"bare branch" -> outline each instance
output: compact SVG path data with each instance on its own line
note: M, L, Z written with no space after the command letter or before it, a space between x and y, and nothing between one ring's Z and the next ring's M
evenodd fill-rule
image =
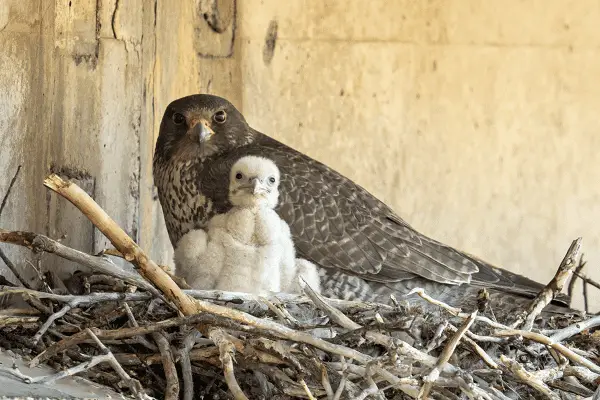
M139 325L132 311L127 302L122 303L128 317L129 321L131 327L139 327ZM154 351L158 350L156 345L153 344L149 341L143 336L138 336L137 338L140 343L149 349L153 351Z
M248 400L247 396L242 391L235 377L233 365L233 359L235 348L231 341L221 329L212 329L209 334L209 336L215 343L218 347L220 352L220 357L223 367L225 379L230 391L236 400Z
M19 174L22 167L21 165L18 165L17 169L11 180L7 189L7 191L3 197L2 201L0 205L0 217L6 205L11 191L17 179Z
M532 329L535 319L542 311L561 291L564 285L571 276L574 270L577 266L578 259L581 248L581 242L582 238L578 238L572 242L559 267L554 277L536 297L531 303L524 315L519 316L512 326L514 329L522 324L522 329L528 331Z
M333 306L326 302L322 296L314 291L309 285L304 282L303 290L307 296L311 299L316 306L326 312L330 318L341 326L353 330L360 329L361 325L357 324Z
M321 369L321 381L327 395L328 400L333 400L334 396L334 394L328 374L326 366L322 364L320 365Z
M586 367L596 373L600 373L600 367L589 360L563 345L559 343L554 342L546 336L541 334L522 330L505 330L496 332L495 335L500 336L520 336L548 346L552 348L573 362L577 363Z
M446 310L452 315L465 319L469 319L471 314L465 313L460 309L449 305L441 301L435 299L425 293L424 289L420 288L413 288L406 296L413 294L417 294L425 300ZM481 316L476 316L476 321L485 323L494 328L501 329L509 329L509 327L500 323L493 321L487 317Z
M522 366L517 362L501 354L500 360L508 370L514 374L517 378L534 389L547 398L551 400L561 400L560 396L556 394L545 384L534 375L529 372Z
M309 399L310 400L317 400L313 395L311 392L304 379L301 379L299 383L300 383Z
M569 306L572 307L573 297L575 285L578 276L583 270L587 262L585 261L584 260L584 254L582 254L579 260L578 266L577 266L573 272L573 275L569 283L567 291L570 301L570 302Z
M194 395L194 388L193 375L191 365L190 351L191 351L194 345L197 333L196 329L192 329L186 337L183 342L180 350L179 351L179 356L181 365L184 387L183 400L192 400Z
M550 340L554 342L560 342L580 333L585 330L591 329L600 326L600 315L589 319L581 321L560 330L554 333L550 336Z
M179 397L179 381L172 351L168 340L162 332L153 332L152 336L156 343L160 351L162 360L163 368L167 382L165 390L165 400L177 400Z
M8 231L0 228L0 242L23 246L35 251L41 251L55 254L60 257L80 264L86 266L95 271L110 275L155 294L160 294L153 286L139 276L126 271L111 262L107 259L93 256L68 247L46 236L30 232L20 231Z
M427 399L433 385L438 378L440 374L442 367L447 363L457 347L458 343L474 322L477 315L477 311L474 311L470 316L449 340L441 354L435 366L427 376L423 378L424 383L419 392L417 399Z
M593 286L598 289L600 289L600 283L599 283L595 281L583 274L579 273L576 275L585 282Z
M140 383L135 379L130 377L127 373L118 362L115 358L111 351L104 345L94 333L90 328L86 328L85 332L95 341L98 346L107 357L108 355L108 361L111 365L115 371L127 385L134 394L140 399L149 399L150 397L146 395Z
M495 369L499 368L498 364L490 357L488 353L484 350L473 340L466 334L461 338L473 348L473 349L482 359L490 368ZM450 329L457 332L457 328L449 324Z
M31 288L28 282L15 265L11 261L0 247L0 257L8 268L18 280L23 287ZM12 189L15 183L21 169L21 165L19 165L13 177L10 182L6 192L4 196L0 205L0 216L1 216L10 195Z
M53 174L44 179L44 185L64 197L74 205L108 238L118 251L122 253L127 261L132 262L139 270L144 277L158 287L168 299L174 302L177 307L186 315L196 314L197 310L192 299L183 293L176 283L153 261L143 251L87 193L74 183L62 180L57 174Z
M62 317L69 311L74 307L74 304L70 303L62 307L59 311L52 314L44 323L40 328L33 338L33 343L35 344L41 339L43 335L50 327L55 320Z

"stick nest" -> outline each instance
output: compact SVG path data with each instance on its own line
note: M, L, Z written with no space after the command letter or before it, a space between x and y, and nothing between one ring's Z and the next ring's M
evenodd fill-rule
M305 285L303 295L275 294L266 298L240 293L182 290L186 286L157 265L77 186L52 175L44 184L73 203L109 238L117 250L113 252L135 265L140 275L126 272L104 256L82 254L40 234L0 230L0 241L52 253L91 268L93 273L78 272L65 281L42 278L36 288L0 285L0 300L22 298L29 306L0 310L0 346L28 358L32 366L45 362L60 371L54 375L33 378L10 366L0 366L0 372L26 382L50 383L75 373L137 398L194 399L409 399L469 399L587 398L600 395L600 352L600 316L544 314L543 309L557 294L576 269L581 239L574 241L552 281L513 321L496 321L483 290L477 310L460 310L435 299L419 288L412 293L431 306L425 309L405 301L410 298L390 298L390 305L324 298Z
M488 323L483 313L463 314L450 307L428 312L402 303L388 305L325 299L306 287L306 296L282 294L261 298L246 294L209 291L185 291L193 297L239 312L228 316L204 313L185 317L151 294L110 276L97 274L76 274L64 286L82 288L77 293L64 295L3 286L2 293L21 293L33 309L26 314L19 310L5 310L0 321L0 345L31 359L33 364L45 362L68 375L77 373L89 379L127 393L158 398L183 398L186 389L195 398L273 398L277 399L310 398L346 399L361 398L398 399L424 397L445 399L472 398L561 398L567 395L589 397L598 386L600 333L589 328L600 323L599 317L586 320L576 316L556 316L545 320L545 328L525 331ZM331 345L327 350L306 341L306 334ZM204 338L195 327L200 323L211 333ZM262 325L242 319L249 314L262 321ZM51 383L56 377L45 377Z

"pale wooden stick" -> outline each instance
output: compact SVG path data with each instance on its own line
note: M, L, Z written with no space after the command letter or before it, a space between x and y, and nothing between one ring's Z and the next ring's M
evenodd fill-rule
M346 362L345 357L341 356L340 361L342 365L342 377L334 395L334 396L333 400L339 400L345 388L347 377L347 368L348 364Z
M233 355L235 351L235 347L225 333L220 329L211 329L209 333L209 338L218 346L220 353L220 359L222 363L226 382L230 391L236 400L249 400L240 387L235 377L233 362Z
M149 399L150 397L146 395L139 381L134 378L131 378L118 362L111 351L104 345L94 333L90 328L86 328L84 332L92 338L100 348L105 355L109 356L108 362L123 381L127 384L130 389L138 398L143 399Z
M367 381L368 385L368 387L363 390L358 396L353 399L355 400L363 400L372 395L374 395L380 392L379 388L373 379L372 375L369 372L367 366L367 376L365 377Z
M281 323L285 324L292 327L297 328L299 325L298 321L294 317L290 315L288 311L282 308L277 307L276 305L266 298L262 296L259 296L260 301L262 302L277 316Z
M162 332L153 332L152 336L157 345L160 350L163 368L166 377L165 400L177 400L179 397L179 381L172 351L168 340Z
M11 231L0 229L0 242L26 247L35 251L41 251L54 254L67 260L75 262L107 275L113 276L138 287L156 294L161 293L149 283L139 276L122 269L110 261L105 259L87 254L69 247L44 235L23 231Z
M472 347L473 349L482 359L490 368L497 369L499 368L498 364L494 361L488 353L482 348L472 339L467 335L468 330L465 335L462 339ZM459 329L449 323L449 328L455 332Z
M423 288L413 288L406 296L413 294L418 294L422 298L430 303L438 306L446 310L452 315L465 319L469 319L471 314L465 313L459 308L453 307L441 301L435 299L430 296L425 292ZM493 321L487 317L476 315L476 321L485 323L492 327L499 329L509 329L509 327L500 323Z
M10 286L0 286L0 296L10 293L24 293L42 299L49 299L65 303L77 299L91 303L102 301L145 301L152 297L149 293L141 292L127 293L101 292L91 293L87 295L63 295ZM270 309L265 303L257 301L257 297L253 294L238 292L232 292L216 290L183 290L185 294L199 300L207 300L228 303L228 306L233 308L248 309L243 305L251 305L252 309L265 311ZM286 311L277 306L282 303L291 310L305 304L311 304L311 299L305 295L285 293L273 293L265 298L286 315ZM351 301L332 298L326 298L321 296L326 303L341 311L364 311L379 308L391 311L388 305L374 303L363 303L356 301ZM138 276L139 281L146 282Z
M589 385L597 385L600 381L600 375L590 371L586 368L577 366L566 366L564 373L567 376L573 376L584 382Z
M313 395L310 390L304 379L301 379L299 383L300 383L309 399L310 400L317 400Z
M550 337L551 340L555 342L560 342L582 332L582 331L596 327L600 325L600 315L594 317L587 320L581 321L567 327L559 330L553 333Z
M73 303L69 303L64 306L58 311L52 314L44 323L36 333L33 338L33 344L37 344L42 337L44 333L48 330L55 320L62 317L76 305Z
M512 328L516 328L522 324L522 329L528 331L532 329L536 318L542 311L554 298L562 289L564 285L571 276L574 270L577 266L577 261L581 248L581 244L582 238L580 237L573 241L563 259L554 277L536 297L531 303L524 315L519 316L516 321L512 324Z
M520 380L534 389L543 395L547 398L551 400L561 400L560 396L554 393L545 383L540 380L534 375L526 370L524 367L514 360L509 358L504 355L500 355L500 360L506 367L510 371Z
M543 331L540 333L547 335L552 342L561 342L588 329L594 328L600 325L600 315L594 317L587 320L580 321L576 323L561 329L550 331L551 335L547 332ZM531 346L532 350L537 351L542 347L542 344L536 343L535 345Z
M471 315L455 333L446 344L435 366L427 376L423 378L424 383L419 392L417 399L427 399L435 381L438 379L442 368L450 359L461 339L468 330L474 321L477 315L477 311L474 311Z
M25 383L30 384L51 384L66 377L73 376L79 373L84 372L103 362L111 362L111 357L107 354L103 354L92 357L87 361L64 370L58 372L54 374L34 377L31 377L24 374L16 367L10 368L4 367L0 367L0 371L5 372L20 379Z
M183 400L193 400L194 392L193 374L191 364L191 354L195 341L197 333L196 329L192 329L185 338L182 343L179 353L180 362L182 371L183 385L184 389Z
M0 247L0 257L8 268L13 274L21 284L23 287L31 288L31 286L25 277L21 275L21 271L17 268L5 254ZM1 216L5 206L6 205L12 189L16 181L18 176L21 169L21 165L19 165L9 185L0 205L0 216Z
M328 374L326 366L322 364L320 365L321 369L321 379L322 385L325 390L327 397L328 400L333 400L334 394Z
M538 333L528 331L512 329L514 330L506 330L493 333L498 336L520 336L537 342L552 348L570 360L586 367L596 373L600 373L600 367L595 364L586 358L574 352L574 351L559 343L554 342L546 336Z
M53 173L44 180L44 185L64 197L79 209L111 242L126 260L133 263L144 277L158 287L168 299L174 302L178 309L182 311L184 315L191 315L198 311L192 299L186 295L182 291L166 272L159 267L155 262L148 257L145 253L88 194L75 184L64 180Z
M162 265L157 265L170 276L180 288L185 289L191 289L191 288L184 279L173 274L168 266ZM108 255L124 259L126 258L118 250L114 249L106 249L96 254L99 255Z
M139 327L139 325L132 311L127 302L123 302L122 305L125 310L129 320L130 326L131 327ZM140 343L149 349L153 351L157 351L157 346L150 342L142 335L141 335L137 337L137 338Z

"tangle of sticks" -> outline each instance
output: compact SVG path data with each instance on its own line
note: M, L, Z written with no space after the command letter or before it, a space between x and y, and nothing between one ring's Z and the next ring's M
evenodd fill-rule
M573 314L542 318L544 310L575 272L582 277L579 261L581 238L573 241L554 278L514 321L497 321L484 305L477 310L462 310L435 299L422 289L416 289L405 299L408 303L392 298L389 305L325 298L303 283L304 295L276 294L265 298L242 293L190 290L154 262L81 188L52 174L44 184L74 204L106 235L116 249L97 256L82 253L37 233L0 230L0 241L55 255L81 264L94 272L75 274L59 288L42 286L37 289L0 284L0 296L18 296L25 300L31 308L7 308L0 313L0 346L21 354L32 366L45 362L61 371L49 376L32 378L9 366L0 366L0 371L24 382L49 383L76 374L142 399L158 398L289 399L445 399L572 398L598 396L600 365L600 317ZM134 265L139 274L126 272L109 259L119 255ZM431 305L426 311L409 301L417 297Z

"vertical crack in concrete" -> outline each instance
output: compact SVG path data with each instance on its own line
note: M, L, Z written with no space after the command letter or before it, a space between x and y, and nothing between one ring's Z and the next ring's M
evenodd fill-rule
M111 22L111 26L114 38L117 39L118 39L116 29L116 22L117 14L119 7L120 0L115 0L115 4L114 9L112 15Z

